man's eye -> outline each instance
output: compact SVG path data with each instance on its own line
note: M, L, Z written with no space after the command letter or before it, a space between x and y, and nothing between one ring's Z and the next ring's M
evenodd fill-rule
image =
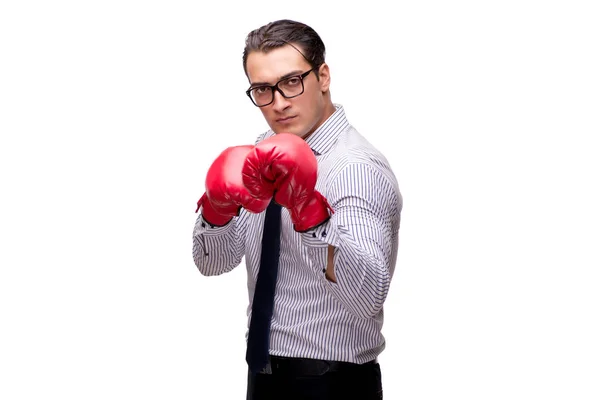
M266 87L258 87L253 89L253 91L257 94L264 94L270 90L270 88Z
M288 86L296 86L300 84L301 80L299 77L292 77L283 82Z

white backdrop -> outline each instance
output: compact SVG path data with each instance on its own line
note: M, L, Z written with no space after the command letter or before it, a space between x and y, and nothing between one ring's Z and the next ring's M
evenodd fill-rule
M293 18L310 24L323 36L332 73L332 100L345 106L350 121L388 156L396 172L404 200L399 260L386 307L385 335L389 344L381 357L385 399L596 399L600 398L599 249L600 236L598 144L600 99L599 16L591 1L474 1L364 2L361 6L321 1L245 3L123 0L96 2L56 1L6 1L0 7L0 203L0 399L243 399L245 394L244 332L247 297L244 266L220 277L204 278L194 266L191 253L195 203L202 193L205 173L215 156L228 145L251 143L267 124L244 94L247 84L240 62L246 33L274 19Z

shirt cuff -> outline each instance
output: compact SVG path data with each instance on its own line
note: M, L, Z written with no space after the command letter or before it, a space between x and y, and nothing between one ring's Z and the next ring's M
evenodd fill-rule
M316 248L325 248L329 245L336 247L338 247L339 238L337 232L333 229L333 225L331 219L325 223L313 229L306 232L302 233L302 239L303 244L309 247Z
M203 234L206 236L217 236L222 235L226 233L231 229L234 224L233 219L229 221L226 225L221 226L217 226L213 225L208 222L200 214L199 220L196 226L196 234Z

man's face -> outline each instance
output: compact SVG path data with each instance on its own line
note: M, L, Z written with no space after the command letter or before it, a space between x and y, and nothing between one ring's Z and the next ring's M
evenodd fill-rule
M274 99L272 103L260 108L264 117L272 130L276 133L286 132L305 138L326 120L326 101L325 94L329 88L329 68L324 64L320 68L309 74L303 79L304 91L301 95L293 98L285 98L275 89L274 94ZM252 87L263 85L274 85L282 79L291 75L300 75L310 70L311 66L298 51L291 46L286 46L271 50L267 53L256 51L252 52L248 55L246 67L250 83ZM321 77L318 81L316 73Z

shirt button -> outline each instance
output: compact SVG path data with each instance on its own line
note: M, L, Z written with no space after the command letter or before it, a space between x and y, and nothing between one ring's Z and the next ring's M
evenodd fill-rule
M322 234L323 237L327 236L326 235L326 231L323 231Z
M316 234L314 231L312 235L315 239L316 238Z
M203 221L201 225L204 229L206 226L206 225Z

